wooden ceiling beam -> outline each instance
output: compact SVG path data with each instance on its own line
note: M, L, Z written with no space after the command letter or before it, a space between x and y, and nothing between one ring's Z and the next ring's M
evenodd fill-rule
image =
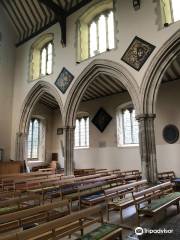
M64 48L66 45L66 22L67 12L58 5L50 0L38 0L48 8L53 11L56 17L56 18L60 25L61 33L61 43Z
M93 1L91 0L82 0L81 2L77 4L73 7L71 7L67 13L67 16L69 16L80 9L81 8L90 3L91 2Z
M47 7L53 11L56 16L66 17L67 13L67 12L58 5L50 0L39 0L40 2L41 3L45 5Z

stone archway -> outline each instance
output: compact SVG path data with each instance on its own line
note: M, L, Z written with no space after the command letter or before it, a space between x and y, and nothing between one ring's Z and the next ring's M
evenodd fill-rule
M141 111L145 114L155 114L156 112L155 108L158 91L162 80L162 78L166 70L171 63L174 59L180 52L180 30L179 30L166 42L165 43L154 57L144 77L140 91L141 93L141 104L142 108Z
M133 77L123 66L115 62L108 60L102 60L98 59L100 60L95 60L90 63L79 76L76 80L69 93L67 99L65 107L65 114L64 116L66 129L65 130L65 157L66 161L65 164L66 174L73 174L73 163L74 157L73 153L74 145L74 130L75 126L76 114L79 105L83 95L88 87L98 75L102 73L108 75L115 78L121 82L128 91L134 105L137 114L139 114L140 105L139 104L139 89L135 79Z
M157 169L156 148L155 139L154 122L156 111L156 102L159 89L163 76L166 70L175 58L180 52L180 30L178 30L161 48L158 52L154 57L145 75L140 89L141 100L141 113L143 113L139 116L140 130L140 135L142 136L141 143L142 141L141 156L144 167L146 170L146 174L150 180L150 181L154 183L158 181L157 174Z
M26 143L28 128L30 118L33 108L40 98L44 93L48 93L53 96L56 100L59 106L61 114L62 114L63 110L63 104L60 96L58 92L55 87L51 86L53 85L44 81L38 81L32 88L27 95L23 103L21 113L20 121L19 126L19 130L16 137L17 138L16 143L16 159L21 161L26 160Z

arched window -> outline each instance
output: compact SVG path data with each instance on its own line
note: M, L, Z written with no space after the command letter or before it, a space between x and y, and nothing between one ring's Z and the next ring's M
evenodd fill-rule
M115 1L111 0L101 0L94 4L89 8L81 15L77 21L77 61L78 63L90 57L92 57L98 54L109 50L115 48L115 31L114 16L115 16L114 12L115 6L114 8Z
M165 24L169 24L177 21L180 20L180 1L178 0L162 0L160 1L161 5L161 9L163 18L163 23Z
M88 147L89 147L89 117L87 116L83 116L85 117L79 117L76 119L75 136L75 148Z
M40 56L41 62L41 70L40 74L43 75L48 75L52 73L52 59L53 47L53 43L51 42L46 43L42 48L41 51L41 58Z
M30 121L29 125L28 138L28 145L27 143L28 149L28 159L33 160L37 160L38 158L39 152L40 136L40 120L36 118L32 118Z
M102 13L94 18L92 22L90 23L89 28L89 56L91 57L99 53L105 52L106 50L113 49L114 47L114 15L112 10L110 10Z
M53 44L54 35L50 33L46 33L48 34L44 34L37 39L33 44L31 47L30 55L29 68L29 79L32 80L36 80L47 75L52 74L53 70L53 52L54 54L53 47L54 49Z
M118 146L127 145L135 145L139 144L139 128L138 123L135 117L135 111L133 107L132 106L128 106L124 108L118 108L117 115L117 138Z

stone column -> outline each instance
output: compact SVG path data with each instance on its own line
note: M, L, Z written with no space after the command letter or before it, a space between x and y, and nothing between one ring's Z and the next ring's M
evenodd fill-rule
M155 183L157 182L157 168L156 149L155 141L154 126L154 122L155 114L145 114L141 115L135 116L139 123L139 144L141 157L142 175L143 178L148 180L148 182Z
M72 175L74 174L73 169L74 171L74 133L75 127L69 127L69 126L64 128L64 174L67 175Z
M16 160L19 161L25 161L26 169L27 167L27 138L28 134L27 133L23 133L19 132L17 133L16 134Z

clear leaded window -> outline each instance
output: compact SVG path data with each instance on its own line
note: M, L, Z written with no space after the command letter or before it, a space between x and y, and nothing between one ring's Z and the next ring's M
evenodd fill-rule
M82 118L78 118L76 119L75 136L75 146L76 148L81 147L89 147L89 117L80 117Z
M48 75L52 73L52 58L53 50L53 46L52 42L48 42L47 44L42 47L41 52L41 72L40 70L41 75Z
M28 145L28 159L34 160L32 159L38 159L39 151L40 135L40 120L36 118L34 118L30 120L28 135L28 142L27 147Z
M174 22L180 20L180 0L171 0L172 12Z
M177 21L180 20L180 0L161 0L162 15L163 15L164 20L164 24L169 24Z
M117 135L118 139L117 140L118 142L118 146L127 145L139 144L139 128L138 123L135 117L135 110L131 107L126 107L128 108L118 110L117 115Z
M89 56L91 57L96 55L96 54L104 52L110 49L113 49L115 45L114 38L114 15L112 9L111 11L107 11L99 15L90 23L89 28Z

